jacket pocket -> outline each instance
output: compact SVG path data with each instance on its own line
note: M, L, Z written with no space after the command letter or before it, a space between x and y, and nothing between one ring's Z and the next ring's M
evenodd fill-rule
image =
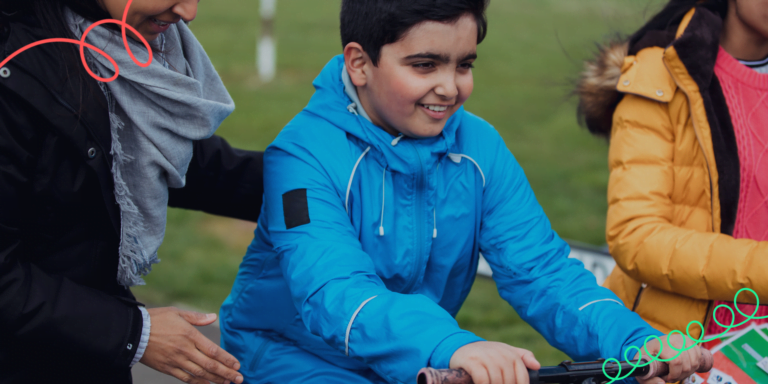
M256 350L251 360L249 368L250 372L254 372L258 366L264 354L270 343L269 339L263 338L261 343Z

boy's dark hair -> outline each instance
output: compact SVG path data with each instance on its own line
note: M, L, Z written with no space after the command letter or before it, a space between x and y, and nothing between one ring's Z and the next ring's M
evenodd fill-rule
M485 12L490 0L343 0L341 9L340 22L342 45L344 47L351 42L358 42L371 59L374 65L378 64L382 46L396 42L401 39L410 28L424 21L454 22L466 14L473 16L476 21L478 30L478 44L482 42L487 32L487 21Z

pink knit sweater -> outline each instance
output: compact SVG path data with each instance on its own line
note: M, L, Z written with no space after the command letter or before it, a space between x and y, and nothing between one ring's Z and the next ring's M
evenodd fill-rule
M730 113L737 143L740 166L740 179L739 202L733 236L737 238L744 238L762 241L768 240L768 74L761 74L744 65L720 48L715 68L715 73L721 84ZM726 325L731 323L731 314L726 310L719 310L714 317ZM712 321L707 330L707 334L718 334L724 330ZM738 305L743 313L752 314L755 308L751 305ZM768 316L768 306L761 305L756 316ZM745 319L735 310L737 324ZM729 302L716 302L715 305L726 304L733 309L733 301ZM764 323L768 321L755 319L754 323Z

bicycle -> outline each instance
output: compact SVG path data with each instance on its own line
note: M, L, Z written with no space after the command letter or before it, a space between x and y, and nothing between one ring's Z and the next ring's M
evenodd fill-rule
M574 363L570 361L564 361L556 366L543 367L538 370L528 370L530 384L604 384L610 382L611 378L606 376L603 372L604 358L593 362ZM463 370L423 368L419 372L417 379L417 384L473 384L471 376ZM636 369L629 376L644 379L656 377L663 377L669 373L669 368L666 363L659 361L653 361L652 363ZM620 373L623 375L632 370L632 363L625 361L619 363L611 361L606 364L605 371L610 377L618 377ZM707 372L713 367L713 356L708 350L701 349L703 363L696 372ZM640 364L646 364L647 360L641 359ZM637 361L632 362L637 365Z

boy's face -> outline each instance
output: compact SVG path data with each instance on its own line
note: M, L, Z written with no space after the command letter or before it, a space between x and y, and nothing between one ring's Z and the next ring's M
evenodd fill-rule
M360 48L357 54L349 47L358 43L351 43L344 49L347 67L353 82L357 87L360 100L373 123L394 135L401 133L410 137L421 138L437 136L441 133L448 119L462 106L473 91L472 64L476 58L477 42L477 23L471 15L466 15L453 23L426 21L413 26L399 41L382 47L378 66L373 66L369 58ZM358 56L363 59L355 60Z

